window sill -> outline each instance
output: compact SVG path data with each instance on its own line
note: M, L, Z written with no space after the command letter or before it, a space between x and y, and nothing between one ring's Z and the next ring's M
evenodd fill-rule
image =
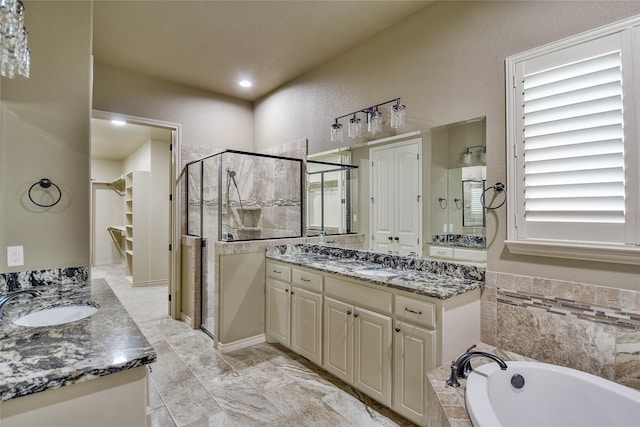
M560 258L613 263L623 264L640 265L640 247L636 246L626 245L580 244L568 242L528 241L521 241L507 240L505 242L510 252L516 254Z

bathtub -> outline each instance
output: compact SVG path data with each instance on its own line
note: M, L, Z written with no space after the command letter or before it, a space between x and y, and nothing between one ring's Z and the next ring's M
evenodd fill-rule
M508 369L503 372L496 363L482 365L469 374L466 385L465 398L467 409L474 427L560 427L584 426L603 427L640 427L640 391L576 370L538 362L507 361Z

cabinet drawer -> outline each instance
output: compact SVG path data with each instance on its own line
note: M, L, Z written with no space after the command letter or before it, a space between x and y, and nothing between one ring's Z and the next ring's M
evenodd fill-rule
M335 279L331 277L325 277L325 294L345 302L374 310L380 313L391 313L392 307L392 295L391 293L370 288Z
M268 277L274 278L283 281L290 282L291 278L291 268L287 266L281 264L270 262L268 261L266 265L266 272Z
M315 273L304 270L294 268L291 272L292 276L292 284L311 290L318 292L322 292L323 288L323 275Z
M436 324L435 310L436 308L434 304L427 302L401 296L397 295L395 301L395 314L398 319L425 326L435 328Z

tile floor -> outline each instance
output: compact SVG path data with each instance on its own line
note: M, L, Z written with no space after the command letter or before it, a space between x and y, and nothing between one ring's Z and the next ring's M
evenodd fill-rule
M229 353L222 354L213 348L212 341L207 335L167 316L167 290L165 286L132 287L126 282L122 265L93 267L92 278L105 278L158 354L158 361L152 365L150 400L153 427L253 426L409 426L413 424L358 392L308 361L278 345L262 344Z

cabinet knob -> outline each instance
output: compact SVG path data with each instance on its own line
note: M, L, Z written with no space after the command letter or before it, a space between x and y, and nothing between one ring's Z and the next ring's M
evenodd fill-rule
M389 241L392 241L393 239L392 235L391 237L390 235L388 238Z
M294 295L294 291L291 291L291 295Z
M352 311L351 313L351 310L348 310L347 313L347 315L351 315Z
M290 290L286 289L285 292L288 293L289 291Z
M397 328L396 326L395 331L399 333L401 330L398 326Z
M395 241L399 241L399 237L397 236L395 237L394 238Z
M354 317L358 318L357 317L360 315L358 313L354 313Z

